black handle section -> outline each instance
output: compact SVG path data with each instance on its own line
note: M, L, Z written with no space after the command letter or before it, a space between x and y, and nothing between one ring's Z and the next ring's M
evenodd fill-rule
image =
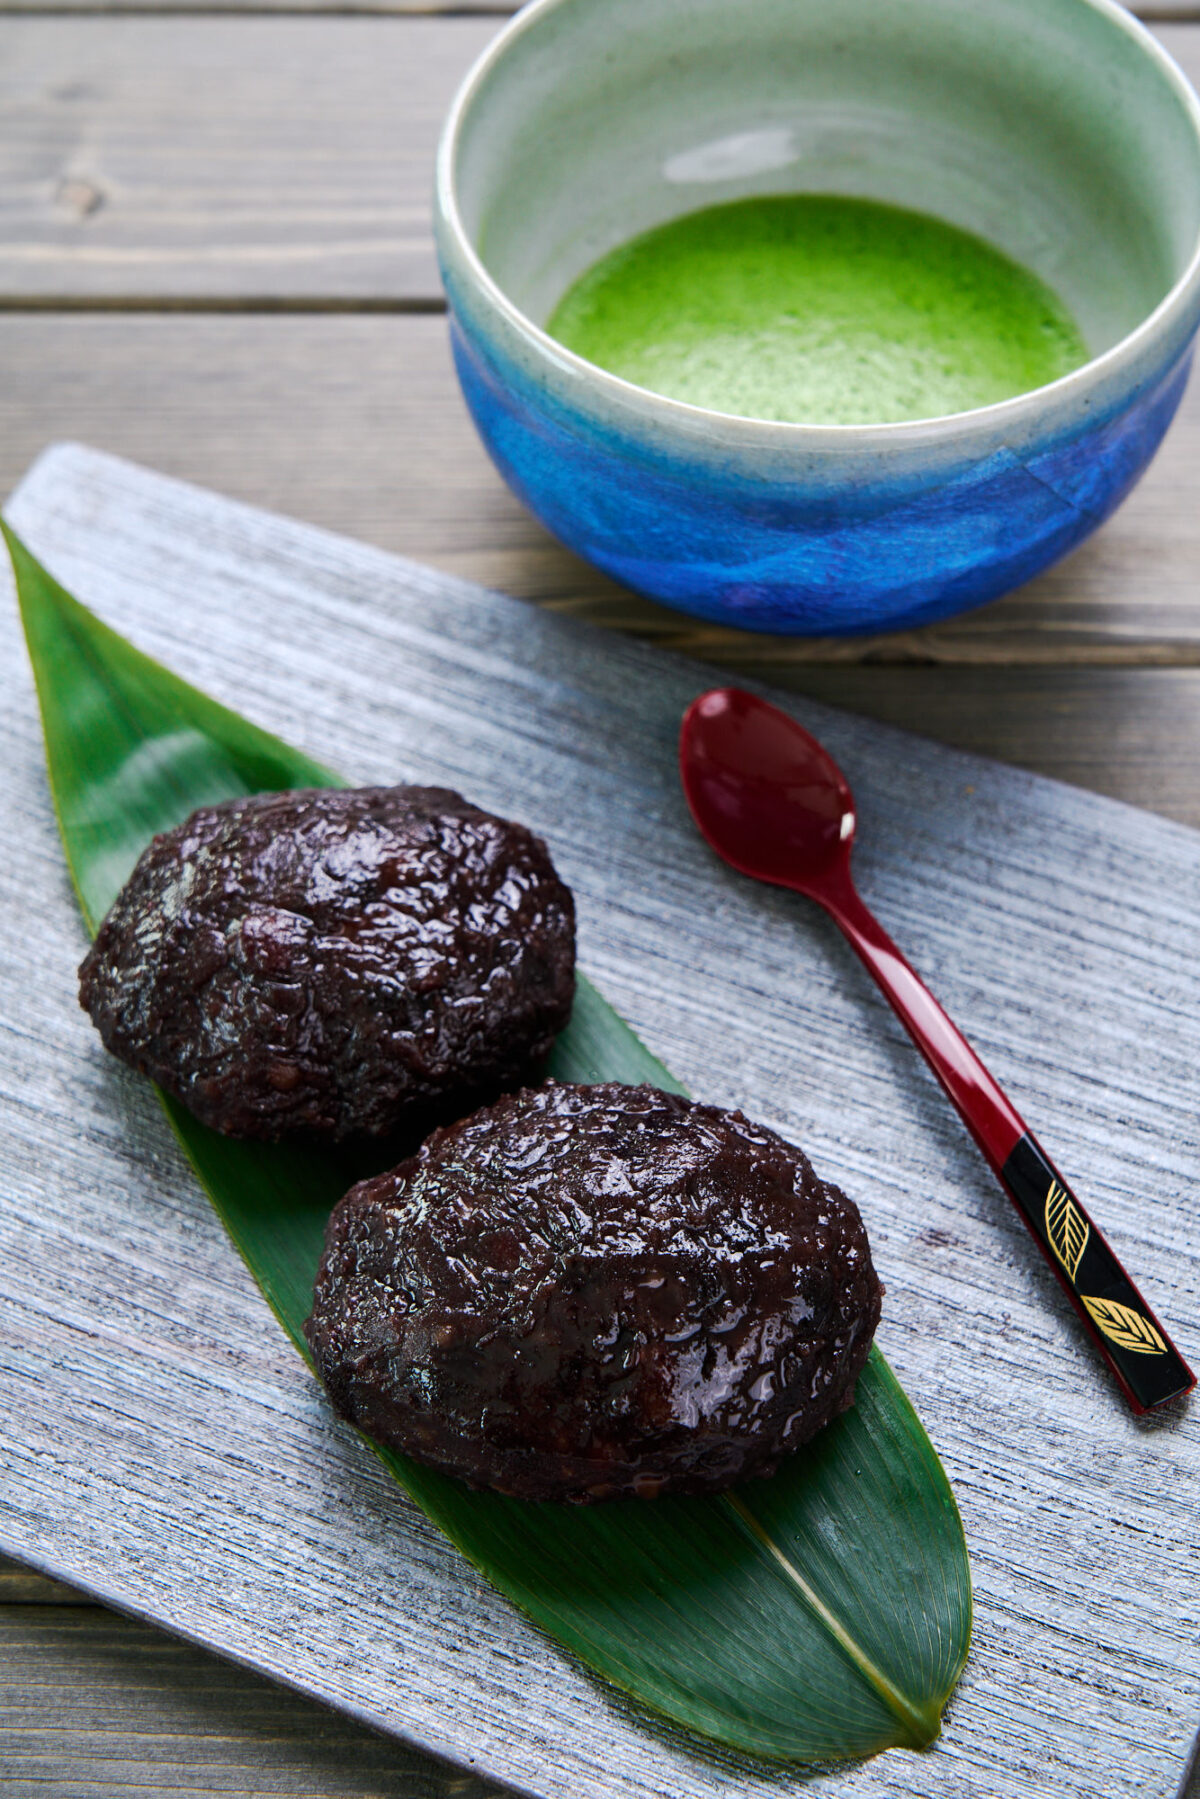
M1035 1139L1026 1132L1008 1156L1000 1175L1093 1339L1137 1412L1149 1411L1191 1390L1196 1379L1129 1278L1110 1246Z

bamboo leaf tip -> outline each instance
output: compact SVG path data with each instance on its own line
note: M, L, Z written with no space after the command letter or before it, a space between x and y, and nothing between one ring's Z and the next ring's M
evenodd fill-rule
M942 1717L940 1704L935 1702L925 1707L914 1707L912 1716L913 1726L913 1748L918 1751L925 1751L933 1747L942 1735Z

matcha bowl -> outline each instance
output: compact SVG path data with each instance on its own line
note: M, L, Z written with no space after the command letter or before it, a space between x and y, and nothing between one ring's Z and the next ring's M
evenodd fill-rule
M779 633L865 632L910 627L977 605L1021 583L1072 549L1112 511L1146 468L1182 396L1200 314L1200 105L1175 64L1114 0L584 0L533 0L495 40L466 79L445 126L437 160L436 229L458 375L480 435L508 484L559 538L592 563L639 591L708 620ZM684 215L748 197L829 194L915 210L980 237L1049 287L1076 321L1089 359L1050 383L970 410L893 423L809 424L747 417L663 396L587 361L548 335L544 325L577 278L620 244Z

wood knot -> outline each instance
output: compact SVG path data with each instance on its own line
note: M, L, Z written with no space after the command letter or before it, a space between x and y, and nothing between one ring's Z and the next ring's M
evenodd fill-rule
M106 194L94 181L81 176L68 176L61 181L55 196L55 205L58 210L80 220L94 215L104 204Z

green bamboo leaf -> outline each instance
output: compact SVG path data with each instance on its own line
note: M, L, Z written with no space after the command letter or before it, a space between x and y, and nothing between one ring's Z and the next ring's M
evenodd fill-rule
M769 1481L752 1482L723 1498L616 1502L583 1509L535 1505L475 1492L395 1454L378 1452L403 1487L475 1565L555 1639L645 1704L726 1745L771 1757L810 1762L863 1756L893 1745L922 1746L938 1735L941 1712L965 1661L971 1621L970 1579L961 1522L944 1472L909 1402L877 1350L859 1381L857 1404ZM51 784L69 864L89 927L95 929L152 833L180 823L197 805L260 789L339 784L339 777L187 685L105 626L61 588L6 529L42 712ZM164 1101L172 1126L239 1250L299 1353L325 1221L334 1201L367 1167L349 1155L234 1142L211 1133L173 1102ZM586 980L581 980L574 1014L554 1053L551 1071L562 1079L675 1082Z

